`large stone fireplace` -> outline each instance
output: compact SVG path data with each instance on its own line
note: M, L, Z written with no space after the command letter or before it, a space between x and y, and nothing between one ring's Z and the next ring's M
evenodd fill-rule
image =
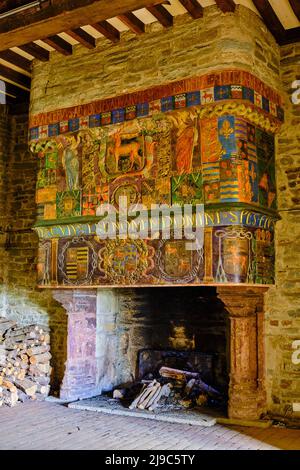
M263 298L266 288L232 287L219 288L197 287L118 289L80 290L56 290L53 295L66 309L68 317L68 355L64 379L60 391L61 399L74 400L97 395L110 390L119 385L139 378L139 361L143 352L154 351L163 351L189 353L189 357L195 353L203 356L204 363L198 364L205 378L228 398L228 414L230 418L255 420L260 418L266 410L266 399L264 369ZM176 364L184 368L186 358Z
M60 393L63 398L74 399L96 395L121 383L137 378L139 358L143 351L171 351L206 355L209 380L228 396L228 415L233 418L258 419L266 410L264 367L263 296L268 287L274 284L274 226L277 219L274 159L274 135L283 120L280 95L249 73L239 70L224 70L85 105L31 118L31 149L39 161L36 197L38 213L35 229L39 237L38 283L40 288L53 289L55 299L62 304L68 314L68 348L65 374ZM202 230L201 242L193 251L187 248L187 237L165 239L160 225L154 236L130 237L127 232L128 225L122 226L123 235L106 239L99 235L98 224L104 218L96 210L102 204L110 204L115 214L115 225L120 231L121 223L120 196L124 197L128 204L140 204L139 208L131 213L129 222L142 232L139 216L142 209L151 227L153 204L191 208L189 223L194 229L197 219L195 212L201 207L200 219ZM172 229L176 220L171 213Z

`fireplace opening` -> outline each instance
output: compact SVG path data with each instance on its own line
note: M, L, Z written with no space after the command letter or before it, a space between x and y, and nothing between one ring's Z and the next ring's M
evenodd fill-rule
M160 401L168 404L173 403L175 408L207 406L226 409L227 404L229 379L228 360L228 340L229 326L228 315L222 302L217 298L216 289L212 287L165 287L161 288L145 288L98 290L96 351L99 388L104 396L112 397L114 389L121 390L120 394L116 393L115 398L119 398L125 407L129 405L142 388L158 383L162 386L169 384L172 388L170 398ZM186 378L179 377L175 380L160 375L161 367L187 372ZM219 393L219 398L208 392L206 400L201 400L206 393L197 387L198 379ZM187 398L185 388L188 383L194 386L194 391Z

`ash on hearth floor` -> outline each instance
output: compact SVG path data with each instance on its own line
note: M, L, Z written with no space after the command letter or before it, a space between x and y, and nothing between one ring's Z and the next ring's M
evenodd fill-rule
M81 400L76 402L70 403L67 407L74 409L92 411L115 415L131 416L161 421L176 423L210 427L216 424L216 417L212 416L213 412L211 410L203 411L199 411L196 409L187 409L185 410L181 409L177 411L173 409L169 410L163 409L152 412L137 409L131 410L127 408L118 400L105 395L101 395L94 398Z

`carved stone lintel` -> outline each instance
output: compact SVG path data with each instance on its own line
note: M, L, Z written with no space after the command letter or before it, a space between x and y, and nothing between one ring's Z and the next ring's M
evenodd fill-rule
M265 412L266 406L266 399L264 369L263 321L263 296L267 289L259 287L255 288L236 286L230 287L220 287L217 289L219 298L222 300L229 314L230 324L230 376L229 393L228 414L230 418L256 420Z
M72 400L91 397L98 393L97 382L96 343L96 301L97 291L93 289L89 290L77 289L66 289L64 290L53 290L53 296L66 310L68 317L67 361L65 365L65 373L60 392L60 398L68 400Z

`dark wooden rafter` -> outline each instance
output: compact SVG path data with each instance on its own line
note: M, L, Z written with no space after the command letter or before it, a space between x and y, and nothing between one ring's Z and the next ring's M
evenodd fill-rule
M31 81L30 77L28 77L10 68L5 66L2 64L0 64L0 79L4 80L5 81L11 81L20 86L25 87L28 91L30 88Z
M0 0L0 14L4 12L10 11L22 6L30 4L34 0ZM36 10L38 8L36 7L32 7Z
M30 43L39 39L50 37L68 30L72 30L82 26L100 22L121 15L127 16L127 12L130 12L143 8L159 4L164 3L164 0L76 0L51 0L47 6L37 11L24 14L24 12L18 13L8 17L0 18L0 28L1 34L0 51L24 44ZM136 21L134 21L136 31L142 26ZM129 13L130 19L132 19L131 15L135 16L131 13Z
M300 27L295 27L297 28L293 28L286 30L284 36L278 41L279 43L279 45L285 45L297 42L300 42Z
M94 37L89 34L84 30L80 28L78 28L71 30L67 30L66 33L85 47L90 49L95 48L96 44L96 41Z
M135 32L137 34L141 34L145 32L145 24L131 12L127 12L126 14L118 15L118 17L125 25L129 27L131 31Z
M0 78L0 93L9 97L10 99L7 101L17 100L21 102L26 101L30 100L29 99L30 92L21 88L18 87L8 82L6 82ZM0 98L0 103L1 101L1 96Z
M180 0L180 2L190 15L195 19L202 18L203 16L203 7L199 4L197 0Z
M276 14L268 0L252 0L255 6L260 14L262 18L269 30L273 35L279 44L283 43L286 33L286 31Z
M171 27L173 24L173 16L161 5L157 5L155 6L151 6L146 9L165 27Z
M108 39L114 43L118 42L120 39L120 32L112 25L107 21L100 21L102 22L95 23L91 25L91 26L103 35Z
M73 50L72 45L59 36L55 35L47 38L44 38L43 41L47 44L52 47L58 52L66 56L72 55Z
M27 44L18 46L20 49L27 53L31 55L35 58L39 60L44 62L48 61L50 56L49 52L45 49L34 43L31 43Z
M289 2L295 14L299 21L300 21L300 1L298 0L289 0Z
M234 12L236 7L234 0L215 0L217 5L224 13L229 12Z
M4 60L9 63L14 65L25 71L30 73L31 69L31 61L18 54L13 51L9 50L5 51L0 52L0 59Z

